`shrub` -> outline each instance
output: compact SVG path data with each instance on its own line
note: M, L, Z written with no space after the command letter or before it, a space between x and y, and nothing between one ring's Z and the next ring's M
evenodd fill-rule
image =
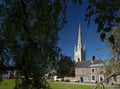
M64 82L71 82L69 81L71 80L68 79L64 80Z

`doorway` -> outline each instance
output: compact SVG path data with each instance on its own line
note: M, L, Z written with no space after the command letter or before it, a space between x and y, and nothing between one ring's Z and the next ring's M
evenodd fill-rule
M84 82L83 77L80 77L80 82Z

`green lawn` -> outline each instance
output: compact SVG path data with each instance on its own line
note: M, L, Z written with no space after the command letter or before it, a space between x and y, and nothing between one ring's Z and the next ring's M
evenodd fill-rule
M60 82L55 82L49 81L50 85L52 89L93 89L94 86L90 85L74 84L72 84ZM15 85L15 81L11 79L6 79L8 80L4 80L0 85L0 89L13 89ZM111 88L114 89L120 89L120 88ZM106 89L111 89L107 87ZM100 89L99 87L98 89Z
M4 82L3 80L1 84L0 82L0 89L13 89L15 85L15 81L12 79L5 79Z
M87 85L77 84L72 84L60 82L50 82L50 84L52 88L53 89L93 89L95 87L91 85ZM106 88L104 89L108 89L110 88ZM98 89L100 89L99 87Z

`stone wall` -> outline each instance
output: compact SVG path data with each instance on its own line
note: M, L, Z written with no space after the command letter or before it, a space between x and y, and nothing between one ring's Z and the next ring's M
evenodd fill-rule
M69 80L70 82L74 82L75 81L75 77L66 77L68 76L64 77L64 80Z

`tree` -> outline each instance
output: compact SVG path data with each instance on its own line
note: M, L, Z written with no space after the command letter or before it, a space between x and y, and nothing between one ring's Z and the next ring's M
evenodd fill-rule
M110 74L115 72L119 72L120 75L120 23L119 25L114 27L113 30L114 31L110 31L112 32L108 34L111 35L111 33L114 37L113 41L114 40L113 42L114 44L111 43L110 40L111 39L108 39L109 41L106 41L110 47L111 51L112 57L109 61L108 65L107 66L107 70L109 71L106 71ZM110 68L111 69L108 68L109 66ZM108 35L108 37L109 37L109 36Z
M43 0L2 0L0 3L0 55L3 61L9 66L10 64L15 65L15 69L17 70L16 84L15 89L49 89L49 86L46 81L44 77L46 67L49 63L50 61L54 60L58 57L60 49L57 47L58 35L58 31L64 26L66 14L65 12L66 6L66 1L64 0L54 0L56 1L50 0L49 1ZM10 63L11 61L12 59L12 63Z
M117 27L116 25L113 29L113 31L111 31L111 34L110 32L108 36L111 35L115 38L109 38L108 41L108 45L110 46L111 50L111 52L114 57L115 58L119 59L120 57L120 25L119 23ZM113 40L112 42L110 41ZM113 43L113 44L112 45L112 43Z
M112 27L117 26L118 26L118 25L120 22L120 13L119 15L120 11L120 4L119 0L114 0L116 1L112 0L108 1L110 0L89 0L89 4L87 8L86 15L85 13L86 18L86 22L87 20L89 24L90 23L90 19L93 18L96 25L97 24L98 26L97 31L101 34L101 38L103 41L106 37L107 33L109 33L112 29ZM113 35L109 36L112 37L112 36Z
M91 20L93 20L95 23L96 24L98 25L97 32L100 33L101 36L100 37L102 41L106 39L106 35L109 35L106 33L109 33L112 29L112 27L117 26L118 26L118 25L120 22L120 13L119 15L120 11L120 4L119 0L88 0L88 5L86 9L85 19L88 23L89 26ZM82 1L84 0L71 0L75 3L80 3L80 5L85 3ZM113 36L110 37L113 38Z
M73 76L74 75L74 71L73 67L74 69L74 64L71 59L71 58L67 56L63 56L57 63L58 67L57 65L57 70L58 76L64 78L66 76Z

